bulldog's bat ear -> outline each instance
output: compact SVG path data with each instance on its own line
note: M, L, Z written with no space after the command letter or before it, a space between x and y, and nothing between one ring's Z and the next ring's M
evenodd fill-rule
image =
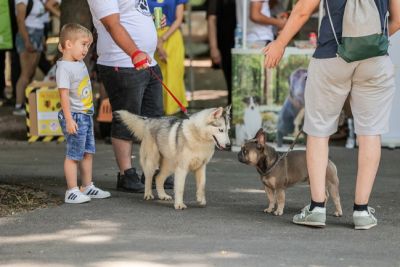
M266 141L265 137L265 133L263 129L261 127L256 134L255 139L257 139L257 143L260 144L264 145Z

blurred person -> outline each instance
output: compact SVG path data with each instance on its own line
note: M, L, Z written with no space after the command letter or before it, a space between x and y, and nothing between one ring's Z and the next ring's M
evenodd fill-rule
M59 6L61 2L61 0L47 0L46 5L45 3L46 10L47 10L45 14L41 16L44 22L44 30L43 49L40 55L38 66L45 76L46 76L52 67L52 62L48 60L46 56L47 48L47 42L46 44L50 31L51 33L52 21L52 16L54 16L58 18L60 17L60 11Z
M249 0L249 17L245 19L247 19L247 40L249 48L259 48L263 47L270 42L274 40L274 28L275 26L278 30L282 29L286 21L285 17L280 15L276 18L271 15L271 11L270 4L275 4L275 2L271 0ZM239 0L236 0L239 8L237 10L238 24L243 25L243 20L241 11L243 7L243 1Z
M166 17L166 26L157 30L158 40L157 47L157 51L155 55L156 60L161 69L163 81L179 101L186 107L188 106L185 93L184 74L184 59L185 55L183 38L180 29L180 27L183 21L184 9L184 5L188 0L166 0L162 1L156 0L148 0L149 8L154 17L154 7L161 7L163 13ZM180 107L172 97L165 91L163 91L163 102L165 115L171 115L180 111Z
M21 69L21 73L17 83L16 94L16 104L13 114L23 116L25 115L24 104L25 97L24 96L25 89L32 79L34 75L40 58L40 54L43 49L44 23L41 17L46 12L45 3L40 0L15 0L16 13L18 28L18 32L16 36L16 47L19 54Z
M58 115L59 121L66 140L66 155L64 163L64 171L68 188L65 194L65 203L76 204L88 202L93 198L100 199L111 197L110 193L94 186L92 176L93 155L95 152L95 144L93 122L94 107L93 102L93 97L90 79L88 71L83 59L86 55L93 40L92 33L84 27L78 24L72 23L63 26L60 33L59 49L62 54L62 58L57 63L56 80L60 95L60 100L62 109ZM82 183L81 191L77 185L78 168L79 166Z
M231 49L234 48L234 33L236 25L236 5L235 0L209 0L208 5L207 14L208 36L210 50L210 54L213 64L217 66L221 66L223 71L228 91L228 105L230 105L232 101L232 62Z

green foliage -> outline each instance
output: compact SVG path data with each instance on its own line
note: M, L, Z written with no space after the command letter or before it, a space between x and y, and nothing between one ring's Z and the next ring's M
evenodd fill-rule
M264 80L265 79L263 66L264 60L264 56L261 54L233 54L232 59L232 64L233 94L232 98L233 106L233 117L232 119L234 124L241 124L245 106L243 99L250 96L258 96L261 100L263 96Z

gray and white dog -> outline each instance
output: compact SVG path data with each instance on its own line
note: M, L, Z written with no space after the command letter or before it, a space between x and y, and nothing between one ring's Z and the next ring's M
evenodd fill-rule
M142 117L125 111L118 111L114 113L117 119L120 119L141 142L140 151L140 163L146 177L144 199L147 200L154 199L152 191L152 184L153 176L157 168L160 168L160 172L156 177L156 188L159 199L164 200L170 200L173 198L165 192L163 187L166 177L174 173L175 183L174 189L175 197L174 207L178 210L186 208L183 199L185 180L189 171L195 172L197 191L196 196L198 204L206 206L205 188L206 178L206 165L212 157L216 147L220 149L227 149L230 145L230 140L228 134L230 126L229 118L230 106L223 109L222 107L203 110L190 116L188 119L181 119L173 117L151 118Z

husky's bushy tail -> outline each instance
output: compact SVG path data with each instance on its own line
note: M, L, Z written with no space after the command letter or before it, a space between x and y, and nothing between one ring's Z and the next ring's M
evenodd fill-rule
M146 117L142 117L131 113L125 110L121 110L114 112L116 119L122 121L127 127L135 136L141 142L143 138L146 133L146 126L145 122L147 119Z

